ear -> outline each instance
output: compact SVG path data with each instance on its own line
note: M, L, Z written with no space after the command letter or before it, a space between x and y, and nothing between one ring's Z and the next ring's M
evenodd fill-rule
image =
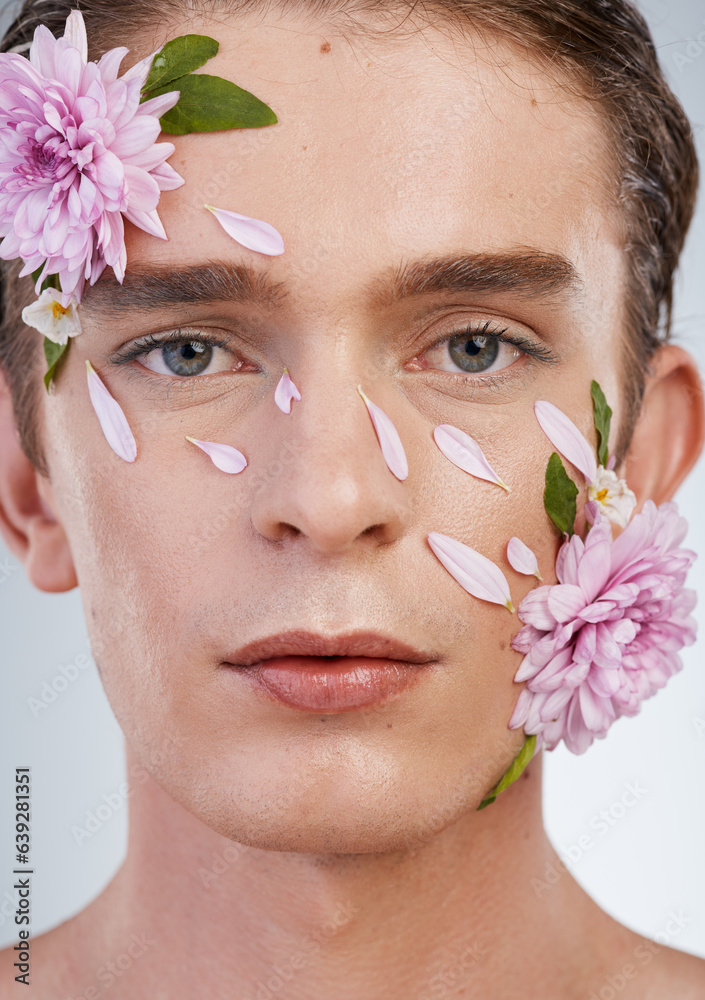
M77 586L77 579L67 539L61 524L53 513L50 482L36 470L22 450L15 422L11 399L5 378L0 371L0 531L10 551L22 561L30 581L40 590L48 592L61 592L70 590Z
M637 496L640 506L650 497L657 505L671 499L699 457L705 438L705 411L703 403L703 389L697 364L692 356L682 348L669 344L660 348L654 357L647 377L642 409L625 461L625 480Z

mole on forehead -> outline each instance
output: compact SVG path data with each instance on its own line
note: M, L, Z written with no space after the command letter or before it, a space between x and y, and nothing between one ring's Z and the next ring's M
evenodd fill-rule
M519 293L525 296L551 297L573 295L581 290L583 282L573 264L560 254L524 249L449 255L401 263L382 272L363 288L362 298L370 308L384 308L414 296L444 293L481 292ZM85 296L84 307L91 310L119 312L132 309L158 308L171 305L204 302L236 302L274 309L284 307L289 295L286 281L273 281L268 273L244 264L211 262L178 269L133 270L127 272L122 286L108 273Z

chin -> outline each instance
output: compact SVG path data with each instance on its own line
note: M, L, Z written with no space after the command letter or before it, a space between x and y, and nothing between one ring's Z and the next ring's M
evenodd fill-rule
M329 813L287 816L269 824L262 816L243 814L242 810L236 815L217 818L209 815L198 817L222 836L245 846L273 852L350 855L355 854L389 854L409 851L423 846L437 831L430 830L428 824L417 818L390 816L382 804L378 810L368 809L365 814L345 818Z
M271 782L260 770L257 783L250 779L233 784L220 769L209 770L209 784L204 784L203 773L162 775L157 779L166 793L196 819L221 836L240 844L267 851L332 854L404 853L421 847L464 815L475 810L487 787L487 777L471 769L439 782L437 774L417 774L411 767L396 781L388 774L384 780L369 767L362 782L357 774L353 780L343 768L332 768L325 775L311 771Z

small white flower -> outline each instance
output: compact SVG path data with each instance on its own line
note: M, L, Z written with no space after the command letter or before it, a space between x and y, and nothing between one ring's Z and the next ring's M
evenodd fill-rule
M61 302L62 294L58 289L48 288L43 291L36 302L24 309L22 313L22 319L25 324L36 329L51 341L62 346L67 344L68 338L79 335L82 331L81 324L77 309L78 304L75 298L71 299L68 306L64 307Z
M595 480L588 488L588 497L590 501L597 501L603 514L611 521L622 527L626 527L637 503L636 497L632 490L627 487L625 480L619 479L614 471L599 466Z

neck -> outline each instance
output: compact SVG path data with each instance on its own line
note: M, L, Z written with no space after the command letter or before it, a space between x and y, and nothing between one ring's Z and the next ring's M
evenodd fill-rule
M105 894L92 907L91 926L102 925L100 952L104 957L106 931L117 956L136 933L144 949L124 978L128 996L168 996L172 1000L199 995L234 995L265 1000L278 996L328 1000L334 982L336 1000L452 996L465 985L476 995L496 995L499 980L517 994L553 996L556 963L575 965L576 951L564 914L573 913L577 940L584 942L586 929L601 914L559 864L543 829L541 814L541 755L537 756L520 780L485 810L469 814L423 843L394 854L307 854L267 851L238 844L218 835L173 800L151 778L133 786L130 798L130 837L127 861ZM378 995L369 985L378 981ZM174 960L187 955L187 964Z

